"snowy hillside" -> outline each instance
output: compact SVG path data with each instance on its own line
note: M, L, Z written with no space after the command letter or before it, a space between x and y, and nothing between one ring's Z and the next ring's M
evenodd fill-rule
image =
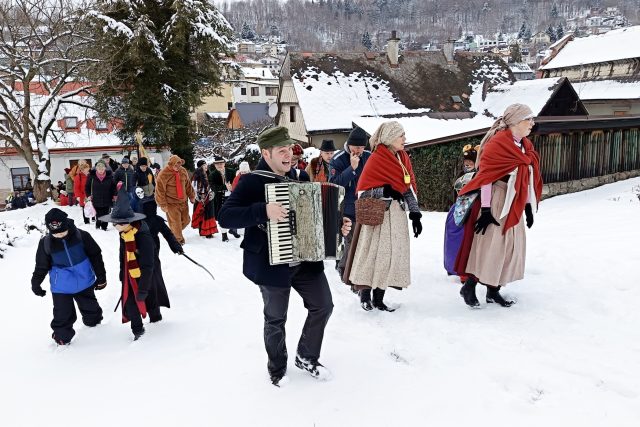
M29 286L39 233L23 234L0 260L3 293L0 311L2 330L0 353L1 387L0 425L5 426L317 426L561 426L638 426L640 422L640 285L637 278L640 235L640 202L631 189L640 185L640 179L635 179L544 201L530 231L525 280L507 287L502 293L518 299L518 304L507 309L492 304L473 311L463 304L455 278L447 277L441 264L445 213L428 213L423 217L424 233L412 242L412 285L407 291L388 291L387 303L399 309L394 313L362 311L355 296L338 279L331 262L325 263L336 308L327 328L321 360L334 373L331 382L316 382L289 363L290 384L280 390L269 383L262 339L262 303L259 290L242 276L239 239L224 245L218 235L213 241L202 239L188 228L186 252L212 270L216 282L182 257L174 256L163 242L161 257L172 306L161 323L147 325L147 334L134 344L130 330L113 310L118 299L117 262L118 236L111 226L106 233L85 225L104 250L109 286L96 294L106 316L103 324L93 329L76 322L76 336L69 347L57 348L50 338L51 297L34 297ZM300 298L293 291L287 327L289 352L292 358L305 314ZM49 206L0 214L0 222L16 225L28 217L42 218ZM65 208L79 224L80 208Z

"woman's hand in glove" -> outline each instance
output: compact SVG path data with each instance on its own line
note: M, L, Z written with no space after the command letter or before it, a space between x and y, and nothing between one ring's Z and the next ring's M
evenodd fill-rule
M491 213L490 207L481 207L481 214L477 221L476 221L474 230L476 234L482 233L484 235L489 225L493 224L497 226L501 225L494 218Z
M526 224L528 228L531 228L534 222L533 212L532 211L532 207L530 203L525 204L525 210Z
M420 212L410 212L409 215L410 220L411 218L414 235L415 239L416 238L421 234L422 230L421 218L422 216Z

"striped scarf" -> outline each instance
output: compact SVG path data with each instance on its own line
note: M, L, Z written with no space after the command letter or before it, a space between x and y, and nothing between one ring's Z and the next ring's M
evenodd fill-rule
M136 247L135 235L138 231L139 227L139 223L137 224L131 224L132 227L129 231L120 233L121 237L125 243L125 258L127 263L126 267L129 273L132 278L136 279L141 277L141 272L135 255Z

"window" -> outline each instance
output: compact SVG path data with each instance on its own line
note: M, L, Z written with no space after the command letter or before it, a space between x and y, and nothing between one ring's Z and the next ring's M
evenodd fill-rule
M21 168L11 168L11 175L13 186L13 191L23 191L31 189L31 184L30 171L28 167Z
M231 110L233 108L233 104L232 102L228 102L227 105L228 110Z
M276 87L266 87L266 96L277 96L278 94L278 88Z
M259 87L251 87L251 96L259 96Z
M106 120L100 118L96 118L95 121L95 126L96 130L107 130L108 128L108 124Z
M295 112L296 112L295 106L290 106L289 113L290 122L295 122L296 120Z
M240 89L241 95L245 95L246 97L247 93L247 89L246 88L242 88Z
M77 117L66 117L65 116L64 121L65 128L70 129L76 129L78 126L78 121Z

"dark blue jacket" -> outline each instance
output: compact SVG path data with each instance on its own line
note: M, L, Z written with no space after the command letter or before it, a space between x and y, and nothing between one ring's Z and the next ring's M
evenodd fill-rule
M120 166L114 173L114 180L116 184L119 182L123 182L126 187L127 193L134 192L136 187L137 181L137 175L135 170L133 167L129 166L126 170Z
M243 274L255 284L264 286L285 287L290 286L292 275L295 270L286 264L271 266L269 260L267 232L257 226L264 225L269 221L266 213L265 184L281 182L274 178L270 178L252 174L245 174L234 190L221 208L218 218L219 224L225 228L245 228L245 233L241 246L244 250L243 263ZM324 262L302 262L301 267L302 272L310 275L322 273L324 267ZM261 170L272 171L262 158L255 169Z
M349 146L345 143L344 149L335 154L330 163L329 170L329 182L343 186L345 188L344 215L350 217L353 221L355 218L355 213L356 189L359 177L360 177L365 164L371 154L369 151L364 151L358 166L355 172L351 166L350 157Z
M39 243L36 255L36 265L32 277L32 287L40 286L47 274L49 274L51 289L51 293L74 294L80 292L97 283L106 283L106 274L100 248L90 234L83 230L78 230L70 219L69 235L62 239L54 238L50 235L43 237Z

